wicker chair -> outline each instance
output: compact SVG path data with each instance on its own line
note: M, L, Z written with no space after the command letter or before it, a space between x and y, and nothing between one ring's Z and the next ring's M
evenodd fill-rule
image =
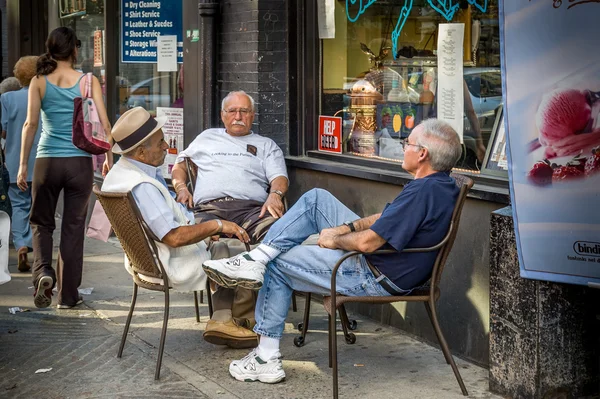
M348 331L356 329L356 321L348 319L344 304L353 302L357 303L386 304L397 302L423 302L428 314L444 355L446 362L450 364L463 394L467 396L467 391L440 327L437 316L436 303L440 296L439 284L446 261L454 242L458 229L461 213L468 192L473 185L473 180L468 177L457 174L451 174L460 188L460 192L454 208L450 225L447 234L438 244L428 248L414 248L406 249L402 252L424 252L439 251L434 264L428 288L419 289L406 296L386 296L354 297L338 295L336 291L336 274L340 266L347 258L364 254L356 251L350 252L341 257L333 268L331 283L331 295L323 297L323 304L329 315L329 366L333 368L333 397L338 398L337 340L335 310L339 312L342 328L346 342L353 345L356 340L355 335ZM303 324L299 328L303 334L294 340L295 346L303 346L308 328L311 295L307 294ZM377 254L394 253L394 250L381 250L373 252Z
M116 235L121 243L133 271L133 292L132 299L117 357L121 358L136 302L138 287L154 291L164 292L165 298L164 316L155 375L155 380L159 379L169 314L169 294L170 286L168 277L158 256L158 252L155 242L156 238L143 220L131 192L123 193L116 193L102 192L94 185L93 191L102 205ZM140 275L162 279L163 284L155 284L142 279ZM194 301L196 317L196 321L199 322L198 292L194 292ZM209 312L212 317L212 303L210 295L207 295Z

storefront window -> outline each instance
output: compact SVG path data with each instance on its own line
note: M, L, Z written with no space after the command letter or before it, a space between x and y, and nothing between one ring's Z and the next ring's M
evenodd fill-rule
M502 93L497 0L460 2L456 1L445 2L447 9L433 8L438 2L424 0L356 1L335 1L335 38L322 39L321 114L343 116L342 152L347 155L393 162L403 162L403 153L400 140L408 136L414 127L424 119L438 116L438 38L441 23L464 23L462 98L464 102L463 127L463 155L455 167L478 173L481 169L496 119L496 115L502 103ZM406 19L401 18L403 11L409 11Z
M130 108L139 106L144 108L154 117L162 116L167 118L167 122L162 129L169 147L168 152L163 168L163 175L168 178L177 155L183 148L183 91L184 77L182 45L182 0L160 0L149 2L135 2L120 0L120 23L120 58L116 75L117 104L115 120ZM174 41L176 51L172 53L172 64L170 68L160 67L157 61L161 56L158 42L160 36L177 37Z

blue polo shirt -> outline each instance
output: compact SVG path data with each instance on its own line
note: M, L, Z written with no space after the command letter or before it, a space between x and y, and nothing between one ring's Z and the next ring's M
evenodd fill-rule
M428 176L410 181L392 203L386 205L379 219L370 228L387 242L380 249L394 249L398 251L408 248L433 246L443 239L448 230L454 206L460 190L457 186L454 179L444 172L438 172ZM367 260L383 274L393 281L399 288L408 290L423 284L430 278L434 262L438 251L423 253L406 253L379 255L366 255Z

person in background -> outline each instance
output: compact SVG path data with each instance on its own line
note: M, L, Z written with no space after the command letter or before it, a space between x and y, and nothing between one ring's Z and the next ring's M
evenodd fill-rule
M2 80L0 84L0 101L3 94L13 91L20 90L21 88L18 80L14 77L9 77ZM3 151L5 147L5 138L0 136L0 146ZM0 106L0 117L1 119L2 111Z
M11 202L8 195L10 182L9 172L5 163L5 155L4 151L5 147L5 138L0 135L0 210L6 212L11 217L12 215ZM3 97L2 95L20 89L21 87L17 79L13 77L9 77L2 80L0 84L0 103ZM2 108L0 105L0 120L2 113Z
M73 68L81 44L73 30L67 27L58 27L50 33L46 42L47 52L38 58L36 75L30 83L29 90L27 119L23 128L21 154L17 185L23 191L28 189L29 156L39 124L40 110L42 119L42 131L37 151L32 184L32 204L30 220L33 233L33 245L34 259L32 277L35 289L34 303L37 308L49 307L52 302L52 288L56 283L58 288L57 309L71 308L83 302L78 290L82 278L83 264L83 251L86 215L93 182L93 168L91 155L75 146L72 140L74 98L81 96L84 90L83 74ZM62 190L64 200L59 251L56 272L52 266L54 219L58 199ZM111 143L110 126L104 105L100 83L97 78L93 76L92 95L104 130ZM108 151L102 174L107 173L112 164L112 153Z
M6 155L6 165L9 172L10 185L8 194L12 205L12 221L11 228L13 236L13 243L18 252L18 271L25 272L30 270L27 255L32 248L32 234L29 221L29 216L31 208L31 190L29 186L24 192L17 187L17 174L19 167L22 129L27 115L28 91L30 82L36 73L37 56L27 56L19 59L15 65L13 72L22 89L4 94L0 99L2 112L1 117L2 136L6 141L5 151ZM40 137L41 125L36 130L33 144L28 163L28 174L26 180L29 184L32 180L33 168L36 157L37 145Z
M15 77L8 77L3 80L0 84L0 96L6 93L13 91L20 90L21 86L18 79Z

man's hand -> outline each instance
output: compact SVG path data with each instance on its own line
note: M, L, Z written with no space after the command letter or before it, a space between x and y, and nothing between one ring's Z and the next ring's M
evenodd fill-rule
M221 233L226 235L229 237L235 236L244 243L249 243L250 239L248 233L241 227L235 223L225 220L221 220L223 227Z
M192 195L187 188L187 187L182 186L177 192L176 199L176 201L185 205L189 208L193 208L193 197Z
M324 229L320 232L319 237L317 244L322 248L337 249L337 247L335 244L335 239L339 234L337 228L332 228Z
M267 210L273 217L277 219L283 215L284 209L283 201L279 195L275 193L272 193L268 195L267 199L262 207L261 211L258 218L262 218L265 214Z

